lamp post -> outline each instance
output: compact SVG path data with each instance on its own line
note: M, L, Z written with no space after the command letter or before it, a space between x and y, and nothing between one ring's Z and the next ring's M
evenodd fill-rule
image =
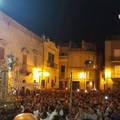
M70 117L71 119L72 107L72 71L70 74Z

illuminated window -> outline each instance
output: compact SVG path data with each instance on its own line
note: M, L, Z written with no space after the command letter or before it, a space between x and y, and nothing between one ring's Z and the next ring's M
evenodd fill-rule
M115 76L116 78L120 78L120 66L116 66L114 67L115 69Z
M81 79L86 79L86 72L80 72L79 77Z

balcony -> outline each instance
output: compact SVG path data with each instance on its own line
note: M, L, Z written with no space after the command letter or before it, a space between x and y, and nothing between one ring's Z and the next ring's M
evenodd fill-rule
M26 64L22 64L20 69L19 73L27 76L32 72L32 70L31 66Z
M112 56L111 58L111 62L119 62L120 64L120 57L116 57Z
M60 61L62 59L63 60L67 60L68 59L68 55L64 53L60 53L59 56Z
M60 79L65 79L65 72L61 72L60 77Z
M47 61L47 67L56 68L58 68L58 65L57 64L53 62Z

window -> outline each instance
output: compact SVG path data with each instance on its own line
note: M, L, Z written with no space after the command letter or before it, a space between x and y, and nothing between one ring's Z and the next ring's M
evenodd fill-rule
M23 65L23 69L26 70L27 66L26 67L27 63L27 55L23 54L23 59L22 63Z
M48 53L48 61L50 62L54 62L54 54Z
M21 63L26 64L27 64L27 55L23 54L23 62Z
M54 54L48 53L48 61L49 67L54 67Z
M51 59L54 63L54 56L55 55L51 54Z
M115 66L115 78L120 78L120 66Z
M63 64L61 67L61 72L64 73L65 71L65 66Z
M114 49L114 57L120 57L120 49Z
M34 56L34 66L37 66L37 56Z
M0 66L2 66L4 58L4 48L2 47L0 47Z
M56 75L55 77L55 84L56 82Z
M65 56L65 53L59 53L60 56Z
M65 66L63 64L61 67L61 76L65 76Z
M0 47L0 59L4 59L4 48L2 47Z

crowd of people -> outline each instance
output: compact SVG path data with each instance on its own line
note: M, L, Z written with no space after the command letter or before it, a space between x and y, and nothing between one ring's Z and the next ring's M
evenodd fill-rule
M16 110L16 115L22 113L32 113L37 119L38 120L73 120L71 119L78 120L120 120L120 91L118 90L110 90L102 91L98 90L82 91L73 91L72 93L72 97L69 90L53 90L55 91L49 90L35 90L37 91L32 91L32 95L31 92L27 92L23 94L17 95L17 99L20 101L20 105L19 109ZM71 101L72 99L72 103Z

